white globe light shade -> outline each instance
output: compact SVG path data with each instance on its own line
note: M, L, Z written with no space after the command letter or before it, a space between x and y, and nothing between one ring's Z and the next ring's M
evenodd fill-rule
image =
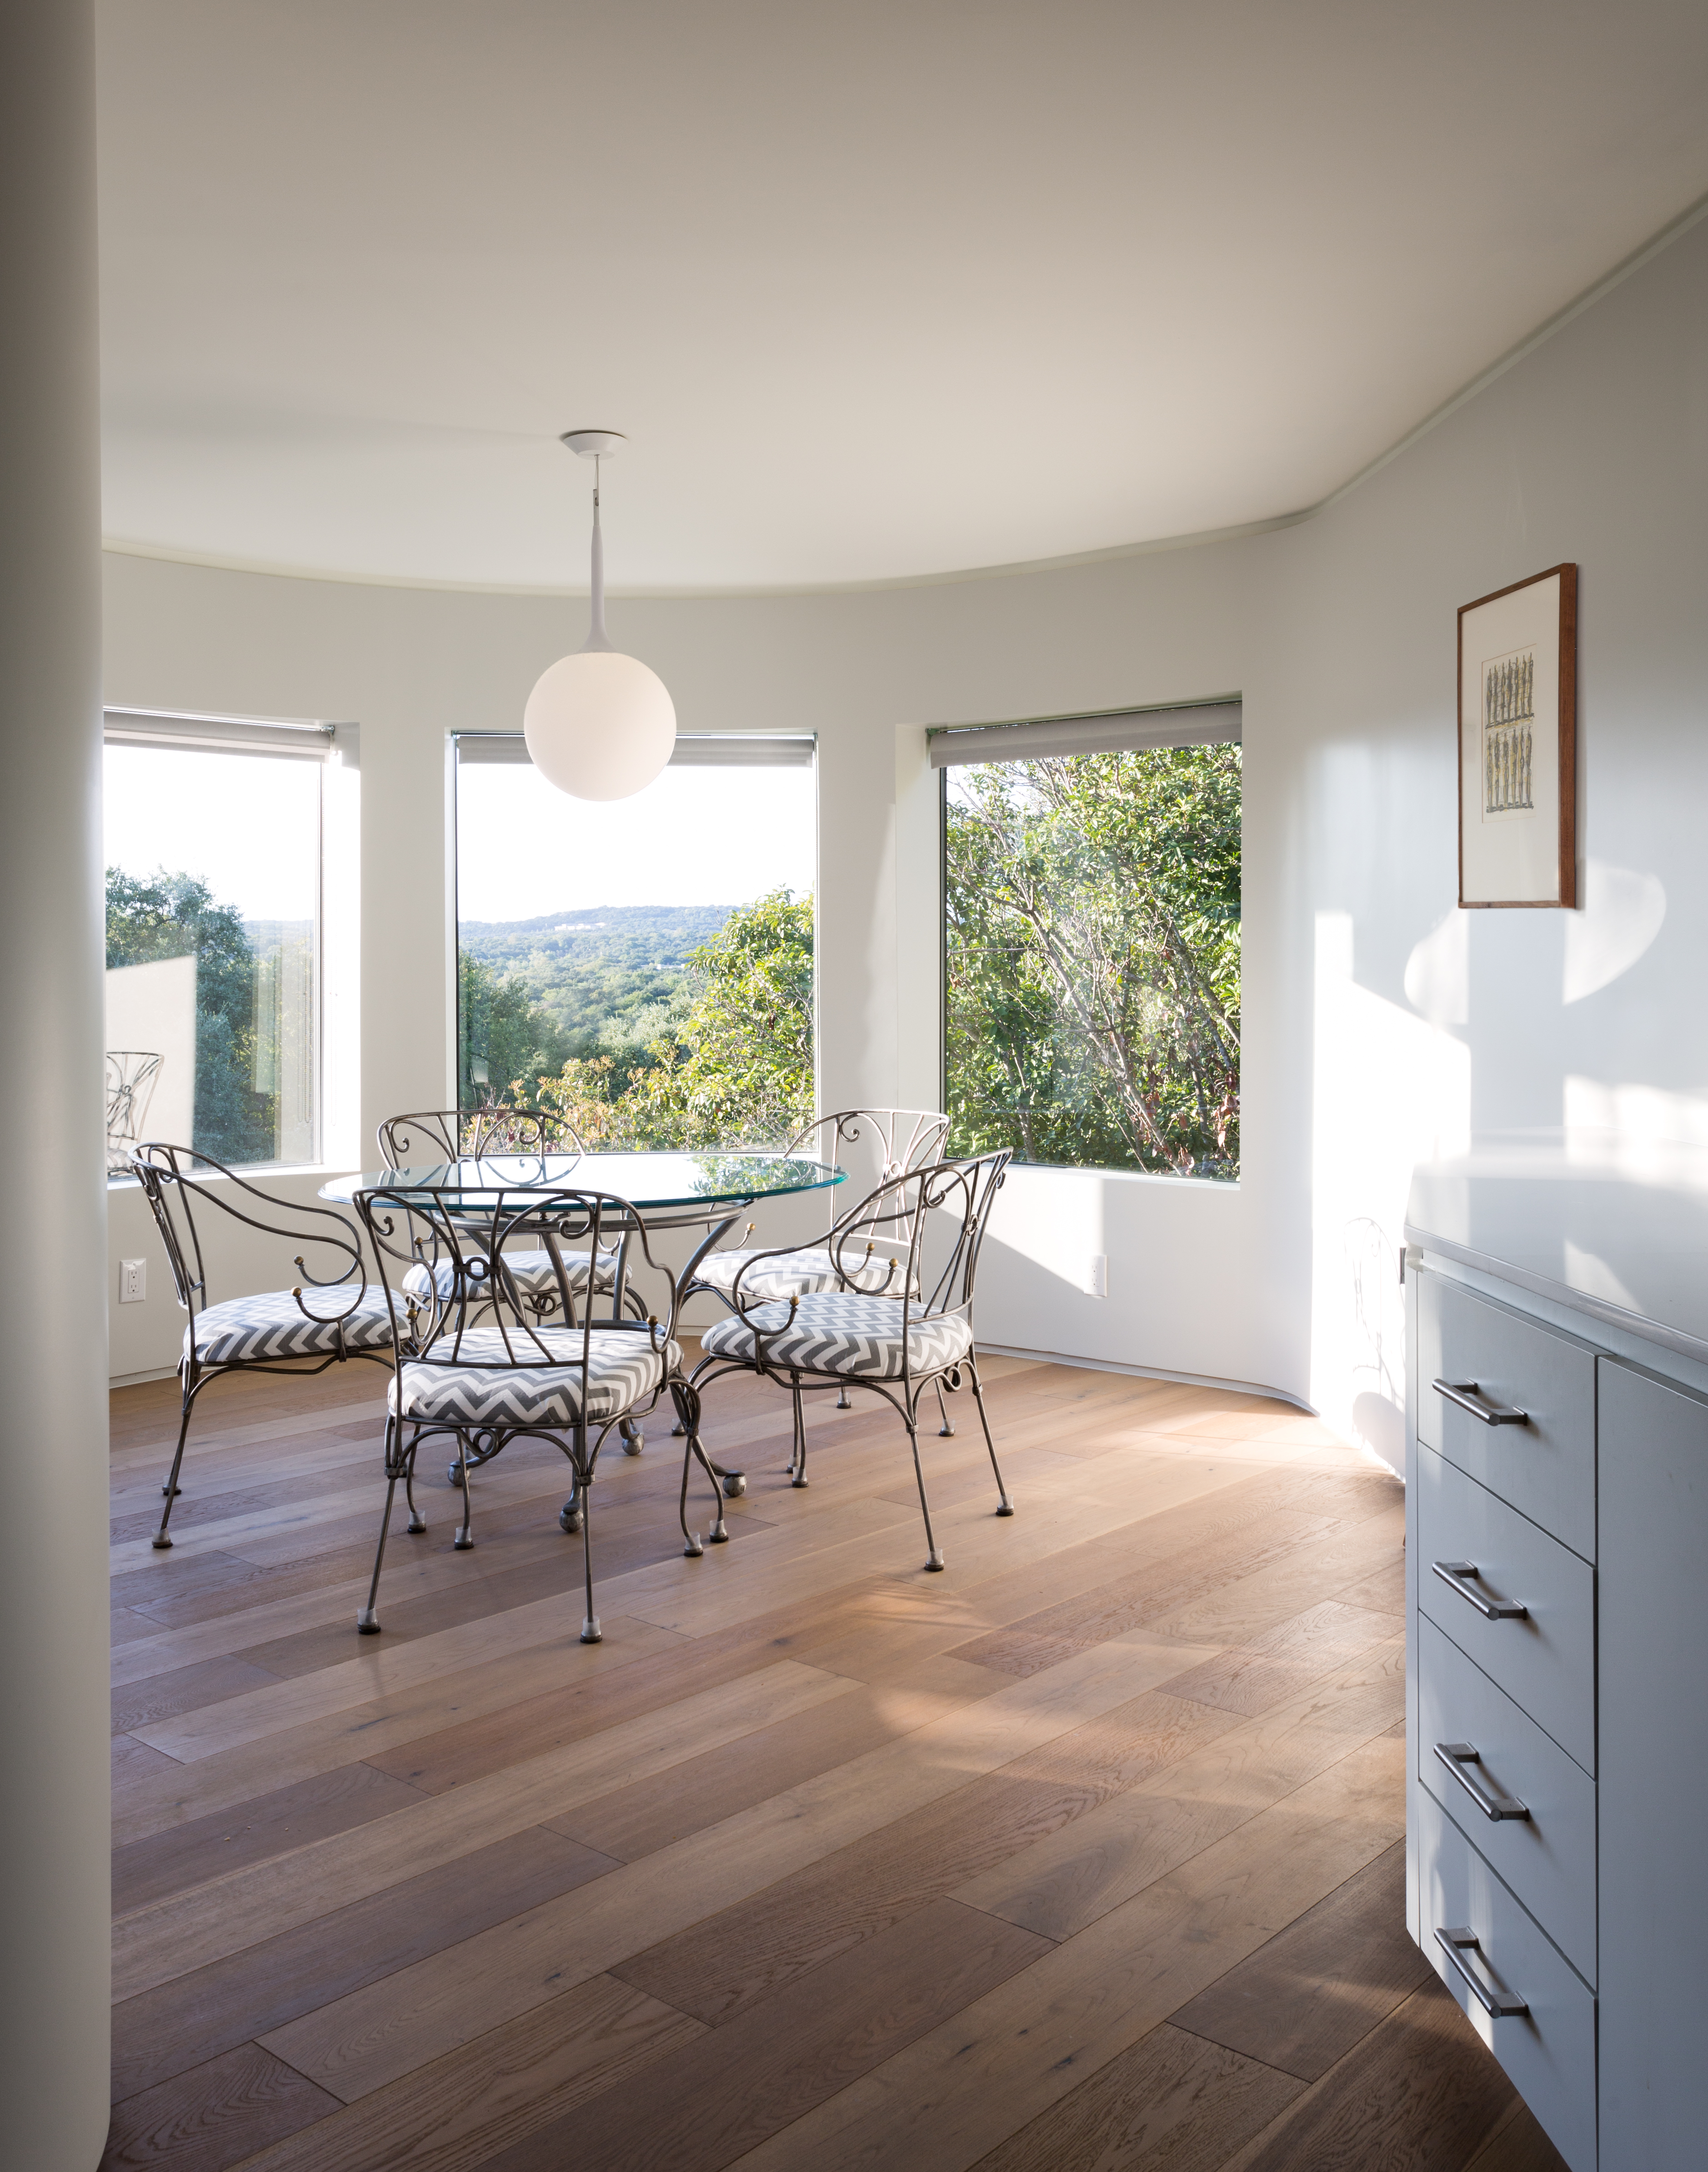
M670 696L659 677L642 661L611 649L588 649L566 656L550 666L534 685L524 710L524 736L530 759L552 784L569 795L595 802L616 800L638 793L658 777L670 758L676 735L675 712Z

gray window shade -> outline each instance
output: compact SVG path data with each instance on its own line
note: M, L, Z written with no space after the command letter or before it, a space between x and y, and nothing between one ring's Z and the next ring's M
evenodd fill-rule
M814 761L815 743L811 736L755 735L678 736L669 766L720 766L810 767ZM526 765L529 760L523 736L518 734L470 734L455 735L459 763Z
M104 712L104 737L109 744L149 745L194 750L262 753L296 759L326 760L332 751L335 727L332 723L303 720L280 720L108 707Z
M1233 699L1160 708L1125 711L987 726L935 728L928 735L929 763L932 768L1007 761L1023 761L1109 750L1235 742L1242 740L1243 702Z

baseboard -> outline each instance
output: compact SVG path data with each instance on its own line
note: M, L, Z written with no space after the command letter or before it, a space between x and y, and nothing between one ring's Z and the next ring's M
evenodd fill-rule
M178 1368L175 1364L169 1367L110 1376L109 1385L110 1390L128 1386L177 1379Z
M1313 1417L1319 1415L1312 1406L1288 1390L1246 1381L1062 1353L995 1344L980 1340L977 1349L982 1353L1057 1364L1249 1395L1283 1401Z

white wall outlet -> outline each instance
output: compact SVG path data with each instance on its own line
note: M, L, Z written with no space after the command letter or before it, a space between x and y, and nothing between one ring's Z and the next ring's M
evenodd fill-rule
M119 1303L123 1304L142 1302L146 1298L146 1259L123 1259L120 1264Z
M1098 1298L1106 1298L1108 1293L1108 1261L1106 1255L1098 1254L1089 1256L1085 1288L1087 1294Z

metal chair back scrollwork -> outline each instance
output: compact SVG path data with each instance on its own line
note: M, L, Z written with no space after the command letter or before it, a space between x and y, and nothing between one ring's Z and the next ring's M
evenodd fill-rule
M933 1532L918 1438L918 1405L927 1387L952 1392L970 1384L998 1489L1000 1516L1013 1513L1002 1481L978 1373L972 1319L976 1274L992 1207L1012 1155L1005 1149L972 1160L935 1163L889 1179L841 1216L825 1240L836 1278L833 1287L778 1298L765 1294L768 1261L782 1253L754 1252L731 1284L733 1314L706 1333L692 1384L700 1390L722 1371L755 1371L790 1388L837 1384L875 1392L900 1415L909 1435L932 1570L945 1565ZM852 1274L875 1239L893 1250L899 1270L893 1295L862 1290Z
M214 1379L239 1371L315 1374L351 1358L392 1362L391 1318L384 1298L370 1292L358 1228L335 1209L284 1200L194 1148L149 1141L138 1147L128 1162L149 1206L171 1273L178 1302L189 1316L179 1368L182 1384L181 1428L164 1491L164 1504L154 1547L171 1546L168 1527L180 1481L192 1411L202 1390ZM293 1261L299 1279L291 1289L212 1302L204 1234L220 1219L298 1245Z
M473 1546L470 1472L518 1437L544 1438L558 1447L572 1466L572 1491L559 1515L563 1530L583 1535L586 1610L582 1641L599 1641L592 1574L589 1498L599 1451L610 1433L632 1423L669 1394L689 1438L679 1511L688 1552L704 1550L685 1520L689 1460L699 1452L698 1401L684 1378L675 1333L679 1298L674 1271L655 1252L642 1214L631 1202L596 1192L527 1186L447 1199L384 1185L357 1192L355 1202L378 1258L406 1260L427 1271L411 1291L386 1288L396 1362L385 1436L386 1499L368 1603L357 1619L362 1633L378 1632L377 1595L397 1487L403 1484L411 1535L427 1528L414 1492L416 1455L425 1440L454 1439L462 1493L462 1521L454 1542L459 1551ZM509 1256L524 1250L545 1253L558 1285L556 1325L498 1298L478 1327L461 1293L485 1284L501 1291L514 1284ZM596 1318L592 1303L576 1309L571 1260L621 1250L625 1303L615 1292L609 1316Z
M384 1119L377 1126L377 1142L383 1167L396 1171L426 1160L435 1164L490 1154L567 1154L584 1153L584 1143L571 1122L557 1112L498 1105L470 1110L447 1110L416 1112Z

